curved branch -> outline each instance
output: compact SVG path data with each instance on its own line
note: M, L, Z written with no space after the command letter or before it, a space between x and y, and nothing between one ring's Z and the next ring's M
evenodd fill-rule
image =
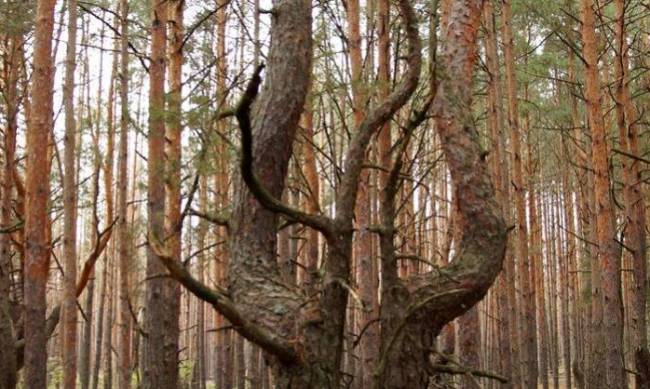
M435 326L442 326L468 310L483 297L501 270L506 247L507 231L501 210L495 199L495 194L485 159L486 154L481 149L478 132L474 127L471 115L472 87L470 81L476 55L476 40L483 0L465 0L454 3L450 12L450 21L442 49L443 65L446 76L441 83L433 107L445 157L451 174L453 186L459 209L459 224L462 231L457 253L449 266L445 267L443 272L432 272L413 276L407 286L411 293L411 305L418 305L435 319ZM444 291L461 289L458 293L444 295Z
M504 384L506 384L510 381L505 377L496 373L491 372L478 369L471 368L463 366L455 366L440 364L432 364L431 367L432 372L443 373L455 375L470 375L476 377L480 377L492 379L496 380Z
M235 115L238 121L241 133L242 153L240 166L242 178L251 192L263 207L273 212L282 214L292 220L298 222L321 232L326 236L332 236L334 231L333 223L331 219L325 216L306 213L298 209L289 206L273 196L264 186L255 174L253 168L253 153L252 149L253 143L250 115L251 107L256 98L261 81L260 74L265 64L261 64L256 68L255 72L235 110Z
M168 270L172 278L180 283L198 298L210 304L227 319L240 334L250 341L258 345L263 349L276 356L286 364L298 363L298 357L294 349L290 344L247 319L238 310L225 289L221 288L213 289L196 279L177 261L150 235L148 244Z
M368 114L356 130L356 135L352 140L345 159L345 172L342 178L337 208L342 210L339 217L345 220L350 220L354 211L359 183L358 179L364 163L366 150L372 136L377 131L389 120L395 112L405 105L416 89L419 81L422 63L420 39L417 27L417 18L413 7L408 0L400 0L399 8L406 32L406 36L408 43L407 69L400 84L391 94Z
M213 214L201 212L191 207L188 212L190 215L198 217L207 221L214 224L225 227L229 229L229 215Z

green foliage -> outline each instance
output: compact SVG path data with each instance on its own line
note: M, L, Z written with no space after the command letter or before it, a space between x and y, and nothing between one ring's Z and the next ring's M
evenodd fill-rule
M32 0L27 1L11 0L6 1L0 1L0 35L24 35L33 27L36 5L36 1Z

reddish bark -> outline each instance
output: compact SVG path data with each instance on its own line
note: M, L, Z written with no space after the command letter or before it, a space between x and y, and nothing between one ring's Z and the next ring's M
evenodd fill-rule
M25 264L24 285L25 307L25 386L32 388L46 388L47 353L45 351L47 346L46 321L46 290L49 268L49 234L45 227L49 225L48 208L50 162L48 158L48 146L53 123L53 75L52 42L55 0L38 0L36 12L36 30L34 36L33 72L30 90L32 112L29 118L26 137L27 166L25 188L26 192L25 221Z

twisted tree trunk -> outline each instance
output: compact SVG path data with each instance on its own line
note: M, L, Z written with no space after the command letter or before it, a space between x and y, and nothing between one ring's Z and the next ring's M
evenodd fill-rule
M482 0L455 1L449 10L449 23L444 32L441 54L443 75L463 75L463 77L444 77L439 86L434 103L434 112L438 119L438 129L449 168L458 205L460 240L455 258L444 269L414 276L407 280L399 280L396 269L391 270L390 247L382 249L382 357L377 368L376 388L425 388L435 368L431 367L429 358L434 347L434 341L444 325L465 312L483 297L501 269L505 252L506 236L505 224L495 197L485 157L485 152L481 150L478 133L473 126L471 118L471 80L476 48L476 37L483 4ZM382 247L392 246L393 227L383 224ZM383 220L392 220L392 215L384 215ZM386 203L384 209L391 209Z
M256 101L261 69L260 66L234 112L242 133L241 175L235 185L235 205L229 224L231 256L226 288L211 289L195 279L176 261L156 236L150 236L150 247L174 277L196 295L210 303L229 320L240 334L259 345L269 355L277 388L337 388L342 384L341 368L347 300L350 287L354 213L365 154L370 139L409 99L418 85L421 66L421 58L415 11L407 0L398 3L408 42L407 65L402 81L395 90L368 113L357 127L346 156L344 170L335 198L337 213L335 218L305 213L280 202L296 127L305 102L311 68L311 9L307 0L285 0L274 4L271 31L271 44L265 87ZM465 81L471 77L476 47L476 36L483 0L465 0L452 4L443 55L446 72L468 77L446 78L436 99L436 113L442 124L439 130L459 203L461 239L456 257L443 273L428 272L400 281L394 259L393 240L394 206L386 205L386 225L381 226L383 290L381 317L381 356L374 370L375 386L381 388L425 388L431 374L430 357L435 339L443 325L465 312L482 298L500 270L505 248L506 230L494 194L483 152L471 120L471 84ZM276 257L277 213L322 232L328 246L318 285L319 294L307 296L297 285L283 283ZM420 124L426 116L425 109L417 115ZM285 82L286 74L293 74L292 83ZM394 184L393 199L398 187Z

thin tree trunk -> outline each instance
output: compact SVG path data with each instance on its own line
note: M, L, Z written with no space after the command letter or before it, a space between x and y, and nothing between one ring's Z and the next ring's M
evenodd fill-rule
M192 389L206 389L206 372L205 365L206 359L205 346L205 303L201 300L197 300L196 318L197 317L196 347L192 385ZM200 253L197 258L198 278L203 283L205 276L206 256L204 252L206 235L208 226L205 220L200 220L197 233L197 249ZM199 184L199 210L204 213L207 209L207 187L206 176L201 176Z
M648 285L647 272L647 251L645 230L646 224L646 213L642 187L643 183L643 178L640 173L638 159L621 156L621 170L623 175L624 185L623 191L625 203L626 230L625 243L632 253L633 263L634 288L633 299L629 315L632 319L632 328L633 350L637 374L635 377L637 389L650 385L650 377L646 375L650 370L650 360L647 347L647 325L646 310ZM624 0L616 0L616 24L615 28L616 54L615 66L616 78L616 105L621 149L634 156L639 156L637 118L636 111L631 99L629 87L630 82L628 45L626 12L629 6Z
M570 322L571 318L570 311L569 291L570 285L570 266L571 258L575 252L574 241L568 232L572 230L569 223L573 218L573 211L570 203L571 191L569 185L568 169L564 169L562 175L561 197L558 198L560 210L564 217L563 229L560 240L566 242L565 251L561 253L559 257L560 263L560 290L561 312L562 344L564 373L567 389L572 389L571 359L571 339L575 334L571 333ZM563 145L562 150L566 149Z
M64 246L65 268L64 293L62 314L63 318L63 386L72 389L76 388L77 374L77 306L76 289L77 267L76 233L77 229L76 208L77 203L76 174L76 127L74 102L76 55L77 23L77 0L68 0L68 12L67 45L65 79L63 98L65 111L65 135L64 139L65 149L63 186L64 206Z
M103 344L104 363L103 386L104 389L112 389L113 387L113 321L115 309L114 308L116 290L115 287L115 268L113 262L114 256L112 252L110 256L106 256L105 261L110 273L106 274L108 281L108 297L104 334L105 340Z
M315 155L313 113L311 103L309 95L302 118L305 139L303 148L305 176L307 183L307 191L308 195L305 200L307 205L306 208L310 213L315 214L320 212L320 187L316 159ZM317 230L309 228L307 234L307 249L305 265L305 275L303 281L308 290L315 291L317 278L319 251L319 234Z
M502 19L504 47L504 57L506 72L508 107L508 122L510 129L510 139L512 147L513 169L513 183L515 194L515 202L517 226L517 238L518 273L522 297L522 305L521 333L523 348L522 352L523 376L523 387L536 387L538 378L536 333L534 292L530 275L530 265L528 249L528 231L526 219L526 189L523 177L523 156L521 150L521 131L519 123L517 84L515 71L514 44L511 24L512 20L510 0L503 0L502 5Z
M96 276L95 266L93 266L86 292L84 307L85 316L82 345L79 353L80 357L79 365L80 387L84 389L90 388L91 382L92 334L93 320L95 316L94 307ZM96 241L98 220L97 206L98 176L94 174L89 196L93 199L93 207L89 217L90 222L87 228L88 234L87 242L91 245ZM84 55L83 72L83 79L86 86L85 94L79 102L83 102L85 97L86 104L85 108L79 110L79 124L84 118L85 110L89 110L87 117L91 117L90 91L88 53L86 48ZM101 122L103 105L103 95L102 80L104 57L102 50L99 60L99 69L95 126L94 131L98 131ZM97 146L94 141L95 137L93 132L93 156L94 162L93 171L99 166ZM88 41L88 21L84 22L82 33L82 45L86 45ZM103 48L105 28L102 24L100 44ZM79 165L82 154L79 149L77 164ZM78 146L81 147L81 132L78 132L79 139Z
M99 384L99 373L101 364L104 336L104 323L106 302L107 284L107 276L108 266L105 260L102 274L102 278L96 328L95 334L96 338L95 343L95 352L94 363L90 382L92 389L97 389ZM94 163L94 174L93 179L92 194L94 201L92 220L93 226L93 238L96 238L99 221L98 215L97 202L99 195L99 183L101 172L101 163L99 147L99 125L96 127L92 137L93 145L92 144ZM89 348L89 356L90 354L90 346Z
M509 186L507 176L508 166L505 148L505 135L502 128L503 118L499 60L497 49L497 32L496 17L492 2L487 1L484 7L484 18L487 25L486 46L486 60L489 74L488 95L488 116L491 140L491 167L493 180L496 191L496 198L505 214L509 208ZM499 286L496 291L499 317L498 342L500 371L511 379L507 385L513 387L516 381L514 372L519 369L518 358L518 348L512 346L517 339L511 335L515 327L515 323L511 321L510 307L514 307L515 303L511 299L509 291L512 287L511 282L514 278L512 262L512 256L507 253L505 261L506 265L497 282Z
M14 223L12 212L12 195L14 186L13 171L14 171L19 101L18 90L19 72L22 61L22 54L23 36L18 34L12 34L8 40L8 46L4 63L9 68L5 70L5 76L2 82L5 100L5 112L7 119L7 125L4 130L4 163L2 171L1 216L1 222L2 228L11 228ZM10 295L12 280L11 273L13 269L12 257L11 236L6 233L0 235L0 347L3 351L0 355L0 387L11 389L15 388L17 383L17 366L15 346L16 335L13 320L10 311Z
M220 0L216 3L219 8L216 15L216 76L217 80L216 95L219 107L225 106L227 97L226 82L227 72L226 29L227 17L226 13L227 1ZM226 325L225 319L217 312L216 321L216 326L219 330L215 335L215 354L216 368L215 372L217 387L228 387L231 374L227 372L232 360L228 351L229 330L220 328ZM222 162L227 161L224 151L223 140L218 138L216 166L219 170L215 179L215 185L217 193L215 200L218 210L226 206L225 201L227 197L227 188L224 184L225 180L222 173L226 168ZM220 245L217 251L215 280L219 283L223 280L223 270L227 265L224 245ZM220 121L216 123L218 135L225 135L224 123ZM217 233L217 240L225 239L225 230L219 227Z
M162 157L167 165L164 169L165 201L165 240L168 248L175 261L181 261L182 247L181 187L182 179L181 171L182 103L182 69L183 65L184 9L184 1L177 0L167 2L168 20L169 24L168 69L168 80L167 111L164 116L165 120L165 139L164 143L165 151ZM179 323L180 311L180 284L166 279L163 288L163 301L166 306L164 315L160 318L165 322L162 328L164 338L163 345L165 358L170 358L167 362L166 369L172 369L176 372L166 372L166 378L173 381L165 384L170 388L178 385L178 351L180 331Z
M529 189L528 212L530 220L531 248L530 255L532 267L532 274L535 290L537 321L538 326L537 335L539 342L539 357L541 382L543 389L549 389L549 371L548 334L545 299L545 291L543 255L542 230L539 214L538 199L543 196L543 191L538 193L536 189L538 160L536 151L532 145L532 140L529 138L529 158L528 163L529 185Z
M356 242L353 262L358 270L357 280L359 284L361 297L366 311L359 319L360 328L368 327L360 340L361 364L363 386L370 379L378 354L377 329L376 325L369 326L370 321L376 317L376 305L378 289L378 278L374 261L372 244L373 240L372 234L365 228L371 223L369 186L370 175L368 170L364 170L359 178L356 206L356 221L359 227L359 231L355 238ZM351 74L353 119L355 128L359 126L365 117L366 94L363 77L364 69L362 61L362 39L360 31L360 5L358 0L350 0L347 4L347 28L349 56ZM382 27L382 16L379 16L380 20L379 25L380 31ZM355 322L349 322L349 326L354 326ZM380 67L382 61L380 51ZM354 361L351 353L350 358Z
M120 48L120 102L121 106L120 121L120 132L118 158L118 192L117 196L118 238L118 260L120 287L119 292L119 381L119 389L129 389L131 385L131 315L129 303L130 283L130 266L129 249L130 245L129 228L127 217L128 176L127 172L128 152L129 99L128 95L129 89L128 83L129 79L128 68L129 59L127 47L129 5L127 0L120 0L121 20L120 27L121 31Z

